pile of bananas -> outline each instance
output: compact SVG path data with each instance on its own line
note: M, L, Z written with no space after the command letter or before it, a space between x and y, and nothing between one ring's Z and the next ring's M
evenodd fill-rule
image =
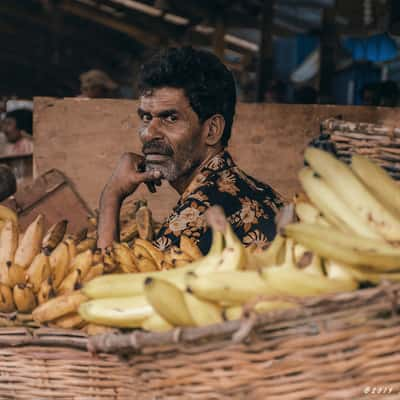
M209 254L177 269L121 275L110 275L96 278L85 285L83 292L90 300L79 305L79 314L86 321L106 326L121 328L139 328L151 331L165 331L177 326L202 326L239 318L249 310L257 313L271 310L298 307L302 297L357 290L361 283L377 284L383 280L400 281L400 188L382 169L363 157L354 156L350 167L323 151L310 148L305 152L305 158L309 166L300 171L299 177L307 197L297 200L295 206L298 221L288 224L282 228L267 250L259 251L253 246L245 248L218 209L211 210L215 215L209 220L213 233L213 242Z

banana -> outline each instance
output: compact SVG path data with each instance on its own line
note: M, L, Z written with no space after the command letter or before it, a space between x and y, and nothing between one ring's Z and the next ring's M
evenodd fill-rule
M103 254L104 264L104 269L105 273L109 273L114 272L117 268L118 266L114 258L114 256L111 248L106 248ZM133 272L135 271L130 271Z
M189 311L191 318L196 326L202 326L219 323L223 322L222 312L222 308L216 304L199 298L190 293L187 290L184 294L184 300Z
M92 261L93 265L101 263L103 263L104 259L104 257L102 253L101 249L95 249L93 253L93 259Z
M400 216L400 189L398 185L384 169L367 158L359 155L353 154L351 162L351 168L372 194L382 202L386 206L395 212L398 217Z
M177 286L163 279L152 277L147 277L144 283L144 293L148 301L156 312L171 325L178 326L193 326L195 325L185 301L184 294Z
M380 273L374 272L365 268L353 267L345 265L346 271L350 273L351 275L357 282L362 283L367 282L375 284L379 284L383 281L400 282L400 273Z
M76 291L66 295L58 296L39 306L33 310L32 315L33 319L37 322L41 323L51 321L61 317L67 314L77 311L80 304L87 301L87 297L83 295L80 291Z
M4 226L0 232L0 268L6 264L8 262L13 262L14 260L15 253L17 249L18 245L18 230L17 226L11 220L7 220L4 225ZM0 269L0 282L2 280L1 273Z
M15 256L14 262L26 269L32 262L35 256L39 254L43 237L44 225L44 218L40 213L35 220L28 226L16 251Z
M3 282L8 285L11 289L12 288L16 285L25 283L27 278L26 274L26 270L20 266L16 264L7 263L8 271L7 278L7 282Z
M156 268L161 270L162 266L162 262L164 261L164 253L156 247L150 242L149 241L138 238L137 238L134 243L134 247L135 249L138 245L145 249L157 266L158 267Z
M36 299L31 285L20 284L13 287L13 297L17 310L22 313L28 313L35 309L36 305Z
M49 257L42 252L36 255L28 269L26 273L28 278L28 282L32 284L33 292L36 294L40 289L42 283L49 278L51 274L51 270L49 262Z
M4 221L11 220L14 224L14 225L18 226L18 217L15 211L10 208L0 204L0 220Z
M127 245L115 242L113 244L113 253L116 264L120 266L123 271L128 272L134 272L138 271L135 258L134 254L132 254L131 250Z
M137 328L141 327L143 321L154 315L154 311L152 307L144 296L135 296L133 297L121 297L116 299L112 298L92 300L82 304L79 308L79 314L84 320L93 323L115 327L121 327Z
M76 245L76 250L78 254L84 252L88 250L94 251L96 248L97 243L97 239L92 237L87 237Z
M291 308L295 308L297 306L295 303L280 301L262 301L257 303L252 307L252 311L256 312L258 314L266 313L266 312L278 310L282 310ZM241 319L244 315L246 311L245 307L241 305L231 306L226 308L223 313L224 319L229 321L234 320Z
M93 255L92 250L88 249L81 253L78 253L72 262L71 268L71 272L78 270L80 271L80 278L84 278L87 273L92 265L93 259Z
M146 205L142 206L137 210L136 215L136 220L138 232L139 237L142 239L152 241L153 239L152 215L151 211Z
M128 223L124 224L121 228L120 237L120 241L123 242L129 242L136 238L138 235L138 227L136 221L132 218Z
M270 287L283 294L294 296L311 296L332 293L351 291L357 289L357 284L348 280L336 279L330 279L326 277L313 274L309 274L289 265L265 268L261 272L263 278Z
M207 252L207 256L219 256L222 252L225 246L224 245L224 238L222 232L214 229L212 231L212 241L211 246L208 253Z
M57 246L52 252L49 257L49 262L50 264L52 281L55 288L58 288L62 281L65 277L69 269L70 260L69 257L69 252L68 245L64 242L60 242Z
M296 203L295 208L296 214L301 222L310 223L320 224L324 226L330 226L329 222L324 218L319 210L311 204L306 202L301 202L301 201Z
M7 286L1 283L0 284L0 312L7 313L12 312L15 310L15 306L13 298L12 290Z
M313 253L312 252L312 256L311 263L301 270L304 272L312 275L323 276L324 276L324 272L322 260L317 254ZM334 278L334 276L331 277Z
M74 241L75 245L78 245L79 243L87 238L88 230L88 228L86 227L84 228L83 228L74 235L71 236L71 237Z
M344 201L354 212L361 216L365 223L382 235L385 239L395 241L400 239L400 220L381 203L377 198L372 195L359 179L346 164L338 160L330 154L319 149L308 147L305 152L305 159L311 166Z
M311 250L321 256L336 261L355 266L366 266L373 267L378 271L384 272L393 271L399 268L400 264L400 249L384 243L378 242L375 240L344 233L334 229L310 224L299 223L287 225L284 229L285 234Z
M147 272L156 271L158 270L157 266L153 260L152 259L148 259L143 257L139 257L137 260L137 269L141 272Z
M352 273L350 269L347 268L347 266L333 261L331 260L326 260L324 264L325 265L325 269L327 273L327 276L332 279L337 279L348 280L356 284L356 280Z
M195 260L200 259L203 255L199 248L196 244L195 242L185 235L181 235L180 240L180 249L186 254L193 260Z
M69 270L72 264L72 262L76 256L77 254L76 245L74 239L70 236L66 238L64 242L67 246L68 248L69 258L68 256L69 260L68 270Z
M247 265L246 269L257 269L273 265L282 264L283 260L285 248L285 240L282 236L277 234L266 250L260 252L256 252L251 255L248 259Z
M96 277L103 275L104 271L104 265L103 263L99 263L94 265L89 269L89 270L85 277L82 280L82 284L85 284L90 281Z
M48 256L54 250L63 239L67 229L68 221L66 220L61 220L49 228L48 232L46 234L43 239L42 244L42 249Z
M147 331L156 332L165 332L170 330L174 328L174 327L156 313L143 321L141 325L141 328Z
M83 325L84 321L80 315L76 312L72 312L56 319L53 322L57 327L65 329L77 329L81 327Z
M80 269L75 269L68 274L61 283L57 290L57 295L67 295L81 288L81 273Z
M353 211L331 188L324 179L319 176L309 168L303 168L299 174L300 181L304 189L311 200L322 213L325 218L336 228L345 232L352 232L365 237L381 240L382 236L377 231L364 221L362 217Z
M221 304L243 304L251 300L257 296L262 295L268 296L277 294L279 292L273 288L260 276L259 272L253 271L224 271L222 272L215 272L209 275L200 276L192 272L187 273L185 277L188 291L192 293L196 296L202 299Z
M37 294L37 299L39 304L42 304L48 301L53 297L55 297L55 292L52 285L52 280L50 276L48 279L43 282L42 283L39 290Z

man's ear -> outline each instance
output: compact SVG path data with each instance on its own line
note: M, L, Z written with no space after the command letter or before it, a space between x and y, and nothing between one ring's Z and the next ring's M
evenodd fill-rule
M225 126L225 122L224 117L220 114L215 114L207 120L205 125L206 129L206 139L205 141L207 145L212 146L220 142L224 131Z

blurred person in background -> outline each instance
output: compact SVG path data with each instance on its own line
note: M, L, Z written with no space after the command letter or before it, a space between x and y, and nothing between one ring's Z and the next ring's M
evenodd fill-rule
M266 103L282 103L286 102L286 86L284 82L280 80L274 80L269 83L269 84L267 89L265 93L264 99Z
M17 186L16 178L11 168L6 165L2 164L0 164L0 201L3 201L16 192Z
M316 104L318 101L318 94L316 90L313 87L309 86L302 86L304 87L297 88L294 93L294 103L297 104Z
M12 156L32 154L33 152L32 127L32 111L27 109L18 109L7 113L2 123L2 130L6 138L6 141L3 145L1 151L1 156Z
M108 98L117 97L116 93L118 86L104 71L100 70L92 69L80 75L81 89L81 95L78 97L97 98Z

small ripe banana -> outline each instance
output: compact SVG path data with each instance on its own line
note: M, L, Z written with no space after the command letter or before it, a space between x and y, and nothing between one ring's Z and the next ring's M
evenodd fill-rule
M137 225L138 233L139 237L142 239L152 241L153 239L152 215L151 211L145 204L145 206L141 206L137 211L135 216Z
M32 315L34 320L40 323L51 321L61 317L67 314L77 311L80 304L87 301L87 297L79 291L75 291L67 295L58 296L39 306L33 310Z
M136 296L132 297L127 297L100 299L88 301L79 307L79 314L84 320L93 323L115 327L122 327L139 328L145 320L154 314L154 311L152 307L144 296Z
M72 237L76 245L80 244L79 243L87 238L88 229L87 227L82 229L74 235L72 235Z
M308 163L346 203L350 209L354 210L363 220L367 224L373 229L380 233L384 238L390 241L396 241L400 240L400 220L375 197L345 163L338 160L330 154L319 149L308 147L305 152L305 159Z
M48 231L44 237L42 243L42 249L48 256L54 250L63 239L67 229L68 221L66 220L61 220L50 227Z
M13 291L13 296L16 307L19 312L24 313L28 313L35 309L36 305L36 299L33 290L32 286L28 284L22 284L14 286Z
M5 223L3 228L0 232L0 264L4 264L9 261L13 262L14 260L15 253L17 249L18 245L18 229L14 222L8 219Z
M37 294L37 298L39 305L44 303L48 301L52 298L55 297L55 292L52 284L52 280L50 276L48 279L43 282L42 283L39 290Z
M164 261L164 253L156 247L149 241L138 238L137 238L134 243L134 249L138 246L140 246L145 249L150 256L156 264L157 268L161 270L162 266L162 262Z
M193 260L195 260L200 259L203 255L201 251L194 241L188 237L184 235L181 235L180 240L180 249L186 254Z
M40 289L42 283L49 278L51 274L51 270L49 261L49 257L42 252L36 255L26 272L28 278L28 282L32 284L32 286L34 293L37 293Z
M16 251L15 256L14 262L26 269L32 262L36 255L38 255L40 251L43 238L44 224L44 220L43 215L39 214L35 220L28 226Z
M170 330L174 328L174 327L161 317L157 314L155 314L144 320L141 326L141 328L147 331L154 332L165 332Z
M121 228L120 238L121 242L129 242L136 238L138 235L138 227L136 221L137 220L131 219L128 223L124 224Z
M85 277L82 280L82 284L85 284L90 281L96 277L103 275L104 271L104 265L103 263L99 263L97 264L92 266L89 270Z
M69 264L68 269L70 269L72 262L77 254L76 245L74 240L73 237L70 236L65 239L64 243L67 245L69 254Z
M158 270L157 266L153 260L152 259L148 259L143 257L139 257L138 259L137 257L137 269L141 272L149 272L156 271Z
M75 269L68 274L61 283L57 290L57 295L68 295L81 288L81 272L79 269Z
M219 305L199 298L195 296L189 292L184 292L184 298L185 302L195 326L204 326L223 322L222 309Z
M71 267L71 272L75 271L76 270L80 270L80 274L81 278L84 278L87 273L92 265L93 261L93 255L92 250L88 249L81 253L78 253L72 262Z
M251 253L252 254L247 253L247 258L246 269L252 270L256 270L260 268L281 264L283 262L285 246L285 240L282 236L278 234L271 242L266 250L258 251Z
M103 254L104 262L105 273L109 273L114 272L117 268L118 266L114 258L114 256L112 250L112 249L107 248Z
M12 291L9 287L1 283L0 284L0 312L7 313L12 312L15 310L15 306L13 298Z
M80 315L76 312L72 312L56 319L53 322L57 327L65 329L78 329L83 325L84 321Z
M307 202L300 201L296 203L295 208L296 214L300 221L307 223L319 224L325 226L330 226L329 222L325 219L320 211L316 207L311 204Z
M94 251L96 248L97 243L97 239L92 237L87 237L76 245L76 250L78 254L84 252L88 250Z
M55 288L58 288L62 281L65 277L69 269L70 260L69 259L69 254L68 245L64 242L60 242L57 246L52 252L49 257L49 262L50 264L52 281Z
M135 259L132 253L130 248L124 244L113 242L113 253L116 264L120 266L125 272L137 272L137 266L135 262Z
M195 324L186 304L184 297L184 293L177 287L173 284L163 279L152 277L147 277L144 283L144 292L148 301L157 313L170 324L176 326L194 326Z
M16 212L10 208L0 204L0 220L4 221L11 220L17 227L18 225L18 217Z
M101 263L103 263L104 259L103 254L101 249L95 249L93 253L93 259L92 261L93 265Z
M257 312L255 313L260 314L265 313L271 311L293 308L298 307L295 303L280 301L262 301L257 303L252 307L252 311ZM240 305L236 306L227 307L223 313L225 319L229 321L234 320L241 319L244 315L245 310L245 306Z
M324 276L324 272L322 260L317 254L313 253L312 254L311 261L309 265L308 265L302 269L303 272L311 274L311 275ZM335 278L334 276L330 276L328 277Z
M173 246L169 248L169 249L165 254L165 261L171 264L175 267L179 266L183 266L193 261L193 259L182 251L181 249L176 246Z
M7 263L8 271L8 277L6 284L11 288L12 288L16 285L25 283L27 278L26 274L26 270L20 266L16 264Z

